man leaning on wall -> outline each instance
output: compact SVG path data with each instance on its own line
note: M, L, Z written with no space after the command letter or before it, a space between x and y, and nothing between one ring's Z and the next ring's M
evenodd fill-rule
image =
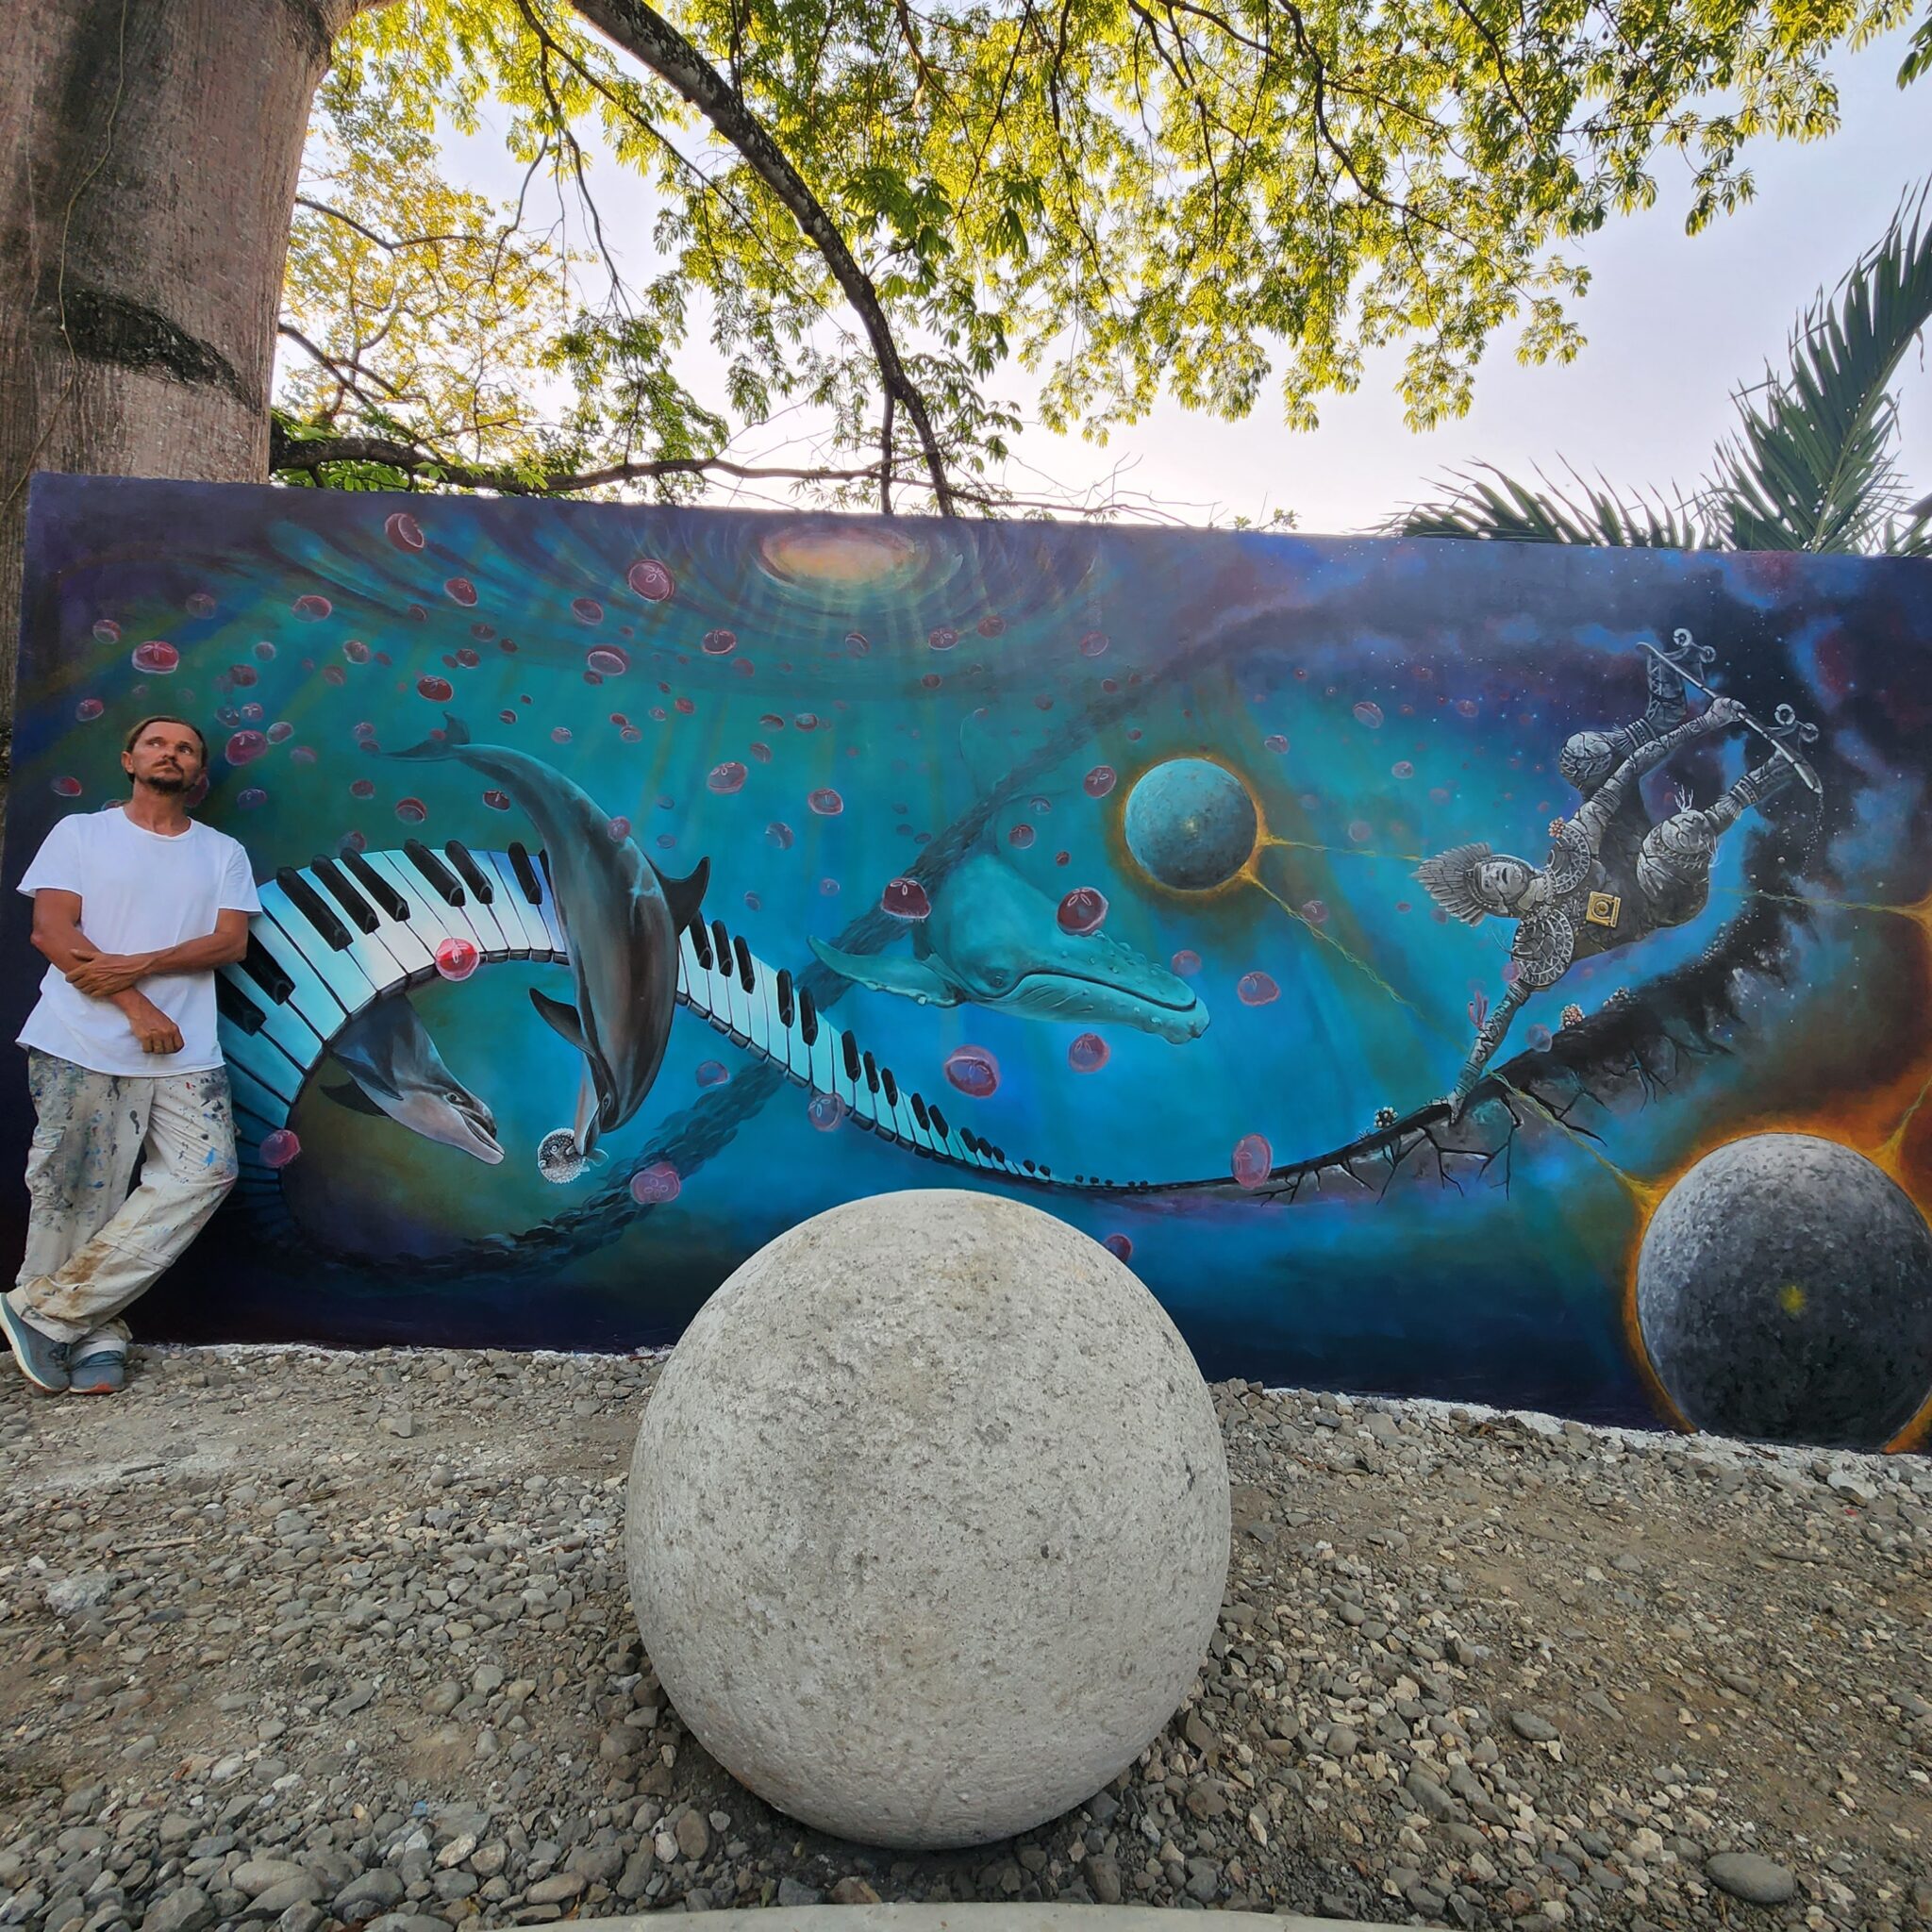
M125 804L60 820L34 857L19 888L34 899L33 944L51 963L22 1035L37 1122L28 1159L29 1223L25 1260L14 1290L0 1297L0 1325L26 1379L46 1392L109 1393L123 1387L128 1329L119 1318L187 1248L233 1184L237 1170L227 1077L218 1044L214 968L242 957L258 899L245 850L235 841L190 817L185 797L207 768L207 744L195 725L169 716L148 716L128 732L121 761L133 785Z

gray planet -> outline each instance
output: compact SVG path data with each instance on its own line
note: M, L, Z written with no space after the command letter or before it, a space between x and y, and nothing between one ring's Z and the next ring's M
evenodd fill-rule
M1874 1450L1893 1440L1932 1394L1932 1227L1914 1202L1874 1162L1847 1145L1813 1136L1779 1133L1751 1136L1723 1146L1697 1162L1666 1194L1644 1235L1638 1264L1637 1318L1645 1351L1666 1392L1688 1422L1700 1430L1779 1442Z

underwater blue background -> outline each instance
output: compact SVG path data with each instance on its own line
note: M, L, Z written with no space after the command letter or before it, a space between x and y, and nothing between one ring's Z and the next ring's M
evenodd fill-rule
M1893 1170L1921 1200L1928 1152L1909 1108L1928 1053L1926 765L1932 749L1932 568L1914 563L512 503L42 476L35 480L6 874L9 889L57 816L121 798L120 735L143 711L179 708L216 750L203 816L246 841L260 876L341 846L538 841L463 764L390 759L456 717L477 742L512 744L566 773L667 875L711 861L706 907L774 967L809 965L808 942L877 944L881 891L922 863L993 853L1051 907L1077 888L1105 895L1108 937L1184 974L1211 1018L1197 1040L849 990L835 1017L951 1118L1054 1171L1157 1183L1145 1196L1015 1190L1129 1255L1212 1375L1518 1403L1599 1419L1655 1418L1621 1310L1649 1190L1710 1144L1771 1120L1892 1146ZM529 987L570 999L562 968L508 962L411 996L451 1069L493 1109L507 1159L494 1169L307 1091L278 1220L236 1201L135 1316L143 1335L614 1347L668 1341L736 1264L780 1230L841 1200L904 1188L996 1185L809 1116L807 1095L683 1010L650 1099L606 1144L609 1163L559 1189L539 1175L536 1143L573 1116L581 1058L531 1010ZM1824 799L1778 890L1777 953L1663 1082L1599 1075L1573 1132L1539 1124L1484 1173L1278 1198L1162 1184L1227 1179L1236 1144L1260 1135L1275 1164L1320 1157L1447 1092L1472 1040L1476 998L1500 999L1510 927L1444 922L1412 875L1421 858L1474 839L1541 862L1547 822L1575 804L1555 763L1565 735L1642 713L1641 643L1683 628L1715 650L1717 688L1820 721ZM1138 864L1121 824L1135 786L1172 759L1224 766L1256 806L1260 836L1244 868L1212 891L1174 891ZM1701 917L1581 966L1528 1003L1497 1063L1547 1044L1573 1001L1591 1015L1697 963L1765 884L1749 869L1755 822L1724 840ZM10 891L3 988L15 1028L40 975ZM1673 769L1706 799L1744 768L1737 738ZM17 1067L0 1101L1 1167L17 1175L30 1124ZM676 1200L639 1204L625 1177L675 1144ZM978 1098L946 1078L958 1048L991 1056L999 1084ZM1105 1041L1106 1064L1082 1072L1068 1049L1087 1032ZM883 958L910 958L910 932L886 920ZM7 1223L17 1255L25 1193L7 1181ZM160 674L133 661L158 640L179 659Z

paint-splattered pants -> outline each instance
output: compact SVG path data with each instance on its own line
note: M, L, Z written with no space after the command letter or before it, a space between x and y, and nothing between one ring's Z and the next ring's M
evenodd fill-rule
M29 1048L27 1079L37 1116L26 1173L31 1208L25 1260L10 1300L16 1311L56 1340L83 1344L75 1354L125 1351L129 1330L117 1318L183 1253L235 1182L237 1171L228 1080L225 1068L156 1078L108 1075ZM141 1184L128 1192L138 1159Z

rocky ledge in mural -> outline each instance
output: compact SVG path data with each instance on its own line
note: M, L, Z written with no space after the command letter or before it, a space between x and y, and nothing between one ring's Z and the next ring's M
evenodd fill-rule
M671 1340L711 1288L774 1232L844 1198L945 1179L1035 1198L1124 1256L1173 1311L1208 1371L1907 1446L1923 1437L1932 1379L1932 1280L1911 1258L1932 1180L1931 926L1932 571L1922 563L791 517L276 491L53 477L36 484L12 841L14 870L57 814L114 801L116 724L176 704L221 747L205 812L249 844L267 908L221 995L247 1169L195 1293L157 1297L178 1333L603 1345ZM1775 1252L1788 1137L1826 1141L1904 1204L1890 1271L1849 1258L1867 1301L1733 1267L1711 1324L1753 1341L1739 1393L1714 1409L1639 1305L1639 1256L1677 1180L1720 1149L1764 1182L1755 1255ZM1880 1347L1893 1365L1882 1402L1833 1406L1822 1382ZM8 994L22 1006L32 979L17 909Z

